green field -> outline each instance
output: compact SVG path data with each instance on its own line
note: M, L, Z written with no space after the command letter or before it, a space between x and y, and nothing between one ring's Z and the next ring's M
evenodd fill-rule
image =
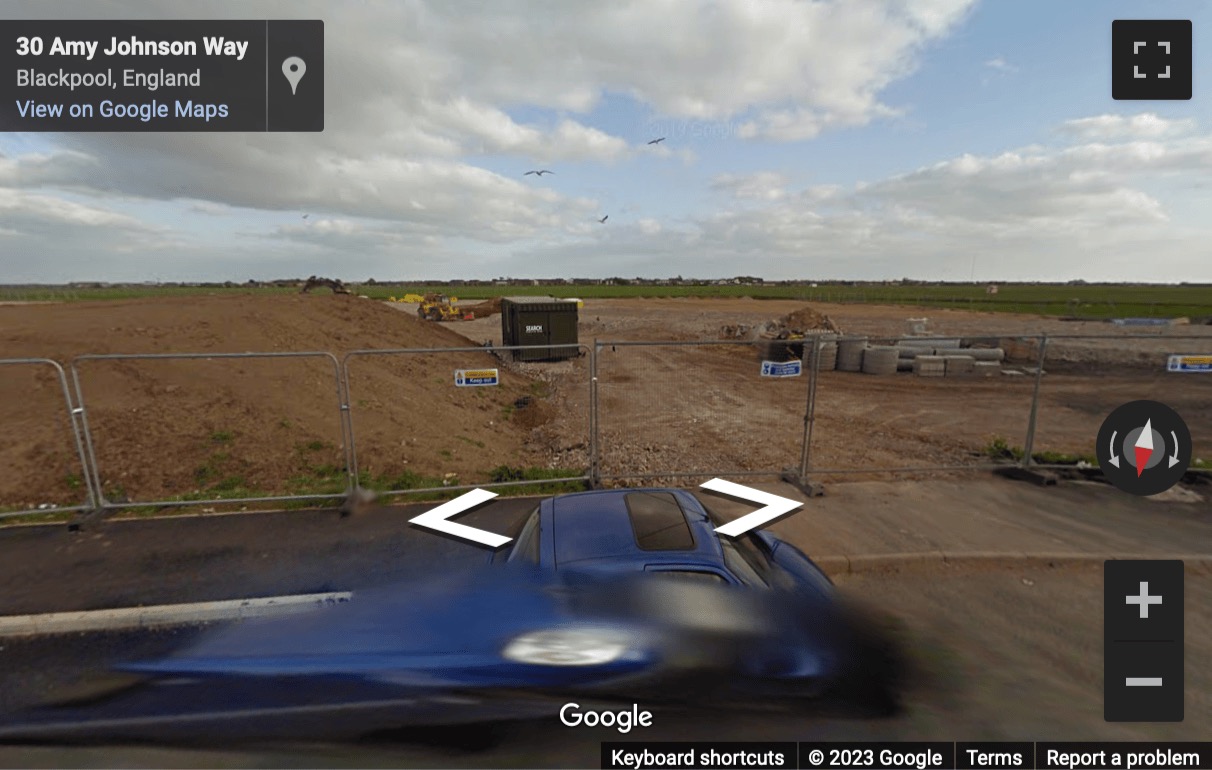
M626 285L428 286L376 283L350 286L353 292L380 299L412 293L440 292L466 299L482 299L495 296L540 295L583 298L658 297L749 297L757 299L793 299L807 302L889 304L1089 318L1094 319L1126 317L1188 317L1194 320L1212 317L1212 287L1195 285L1049 284L1001 284L996 295L986 293L984 284L915 285L911 284L831 284L784 286L742 285ZM59 301L114 300L154 296L184 296L204 294L289 294L297 288L202 287L131 285L96 288L46 287L0 287L0 301Z

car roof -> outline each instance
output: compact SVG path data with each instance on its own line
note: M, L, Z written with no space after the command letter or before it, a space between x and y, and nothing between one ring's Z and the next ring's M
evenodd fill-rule
M714 530L701 504L691 495L679 489L645 488L639 489L601 490L565 495L549 499L555 564L557 568L595 560L609 560L615 567L635 569L654 564L697 564L723 568L722 551Z

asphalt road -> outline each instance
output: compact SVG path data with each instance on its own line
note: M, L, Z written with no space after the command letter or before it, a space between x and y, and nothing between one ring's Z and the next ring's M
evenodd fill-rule
M1100 567L1019 567L1009 560L983 567L937 564L908 571L841 576L840 589L895 617L916 664L907 714L887 721L844 718L829 713L741 712L725 703L691 713L657 712L654 727L624 736L611 730L566 727L551 719L499 728L467 727L450 733L400 734L380 742L334 745L163 747L0 747L0 767L597 767L599 742L612 740L1212 740L1212 670L1202 663L1212 656L1212 576L1187 575L1186 721L1169 724L1106 723L1102 718L1102 573ZM344 520L331 511L113 522L92 531L71 534L63 526L0 530L1 614L213 600L325 590L349 590L486 558L486 550L414 528L406 522L430 504L409 509L389 508ZM859 541L878 545L877 533L930 539L917 547L978 546L977 529L1017 551L1036 541L1052 549L1077 547L1054 539L1081 537L1088 550L1123 551L1123 539L1195 553L1208 553L1206 507L1121 499L1108 490L968 482L952 501L945 485L896 495L885 500L847 488L778 528L814 530L822 538L859 526L873 529ZM74 690L119 661L155 656L187 643L202 631L197 628L0 640L0 710L7 712ZM459 518L460 522L511 535L534 501L502 500ZM500 741L478 754L454 746L491 737Z
M1093 568L975 571L941 568L939 574L864 575L844 578L840 588L896 614L916 665L904 716L872 721L825 712L741 711L725 703L689 712L657 711L651 728L622 735L612 730L563 727L555 718L503 726L471 726L442 731L400 733L373 741L338 744L261 744L181 747L129 746L59 747L0 746L0 767L597 767L599 742L619 740L729 741L872 740L1208 740L1212 714L1212 670L1202 664L1212 652L1212 618L1197 610L1212 603L1212 578L1201 575L1187 579L1186 721L1167 724L1108 723L1102 720L1101 569ZM0 691L6 711L81 685L116 661L163 653L195 637L197 629L78 635L4 641L0 656Z
M194 515L165 520L110 520L74 533L62 525L0 528L0 586L0 616L237 599L277 595L352 590L408 578L431 570L484 561L489 550L414 526L408 521L437 503L375 508L355 517L342 518L337 511L299 511L228 515ZM497 499L456 519L460 523L511 536L536 503L536 498Z

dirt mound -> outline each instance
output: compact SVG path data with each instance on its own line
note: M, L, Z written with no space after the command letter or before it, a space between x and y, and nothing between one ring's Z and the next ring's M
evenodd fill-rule
M828 317L818 312L809 306L805 306L779 319L778 324L789 331L797 332L820 331L828 331L836 333L840 333L839 327Z
M459 304L459 311L472 314L474 318L482 318L501 313L501 297L495 297L488 300L472 305L467 305Z
M340 430L338 389L332 360L322 357L220 359L86 360L78 365L105 493L111 500L162 500L184 495L196 498L253 496L271 493L337 493L343 491L344 444ZM341 358L348 350L467 347L469 341L454 332L370 300L326 294L211 296L29 306L0 307L0 358L47 357L66 363L80 354L293 352L329 351ZM527 465L533 461L524 445L535 415L528 414L525 426L516 424L514 402L533 393L535 383L521 373L505 369L488 351L356 356L350 359L350 405L364 483L395 488L481 482L498 464ZM51 366L5 366L0 385L0 424L4 425L0 459L7 471L0 480L0 509L83 500L80 465L71 440L61 388ZM455 387L453 371L500 367L501 387Z

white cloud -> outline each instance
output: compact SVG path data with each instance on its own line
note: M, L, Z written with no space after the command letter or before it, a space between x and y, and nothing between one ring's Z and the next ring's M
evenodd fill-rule
M357 242L391 249L395 235L501 245L564 231L581 232L595 218L599 203L554 191L560 186L496 174L476 165L478 156L514 157L522 169L533 164L611 163L642 155L694 164L696 155L678 139L714 136L792 139L814 136L826 128L861 124L895 112L878 101L881 88L913 71L918 51L950 32L962 19L975 0L926 0L909 7L897 0L831 0L817 2L726 0L699 3L635 0L593 5L549 2L491 4L475 1L346 4L336 16L320 1L248 5L231 0L207 4L203 12L176 5L72 0L49 7L10 8L13 16L76 18L262 18L280 16L326 19L326 131L312 134L57 134L55 151L0 158L0 187L43 196L62 191L93 196L102 208L107 200L187 201L192 215L239 214L242 229L256 212L309 212L317 219L363 223L357 231L317 227L262 231L284 241ZM588 115L608 93L631 100L653 119L606 130L589 124ZM93 251L73 257L79 265L97 265ZM647 146L662 123L667 144Z
M120 230L136 232L151 232L155 230L134 218L105 208L77 203L60 197L30 194L0 187L0 217L13 229L23 231L22 223L36 226L40 229L58 226Z
M1152 276L1177 280L1212 279L1212 274L1199 257L1210 234L1202 222L1195 226L1178 224L1170 211L1184 199L1173 186L1165 199L1154 191L1158 179L1186 180L1189 188L1212 181L1212 137L1202 136L1159 142L1094 143L1058 148L1030 147L988 156L966 154L914 171L844 190L834 187L812 187L778 197L768 205L721 211L698 220L706 243L714 243L721 253L771 255L770 265L782 268L782 277L810 275L843 276L862 273L871 278L904 275L967 280L968 270L960 256L979 253L984 272L997 268L989 277L1066 279L1075 277L1140 278L1139 256L1150 254ZM738 190L743 180L728 178L715 180L720 189ZM778 178L772 173L745 179Z
M120 280L146 277L148 265L189 277L270 277L303 273L427 277L479 274L766 274L865 277L912 275L948 277L952 258L967 266L975 249L1033 277L1071 269L1088 278L1149 242L1158 260L1206 271L1204 222L1182 217L1180 207L1197 208L1212 178L1212 137L1196 133L1195 121L1152 115L1098 115L1069 121L1058 129L1066 144L953 156L921 168L862 183L796 187L780 172L739 173L706 179L686 167L698 160L687 143L727 149L739 140L799 140L900 115L902 106L884 103L884 87L914 71L924 50L962 24L974 0L676 1L636 0L590 5L540 0L499 5L472 1L347 4L335 15L327 4L315 1L248 6L237 2L207 3L204 14L217 18L326 17L327 130L312 134L49 134L37 153L0 155L0 224L27 259L21 270L70 280L87 271L110 271ZM623 192L577 186L599 166L639 159L674 163L650 163L687 203L675 216L657 216ZM187 18L200 13L180 5L76 1L10 10L31 17ZM1000 55L983 62L991 77L1017 69ZM541 164L557 172L539 181L520 172ZM600 126L591 112L612 100ZM602 227L594 220L613 210L618 216ZM635 113L634 126L616 118Z
M1107 114L1068 121L1061 126L1061 132L1086 140L1107 140L1131 138L1152 139L1188 134L1195 129L1196 123L1194 119L1165 119L1154 113L1143 113L1134 115Z
M638 226L641 232L646 235L655 235L661 232L662 227L659 221L649 218L639 219Z
M778 172L759 172L754 174L742 175L727 174L718 176L710 182L713 189L727 192L737 198L770 201L779 200L786 195L787 178Z

